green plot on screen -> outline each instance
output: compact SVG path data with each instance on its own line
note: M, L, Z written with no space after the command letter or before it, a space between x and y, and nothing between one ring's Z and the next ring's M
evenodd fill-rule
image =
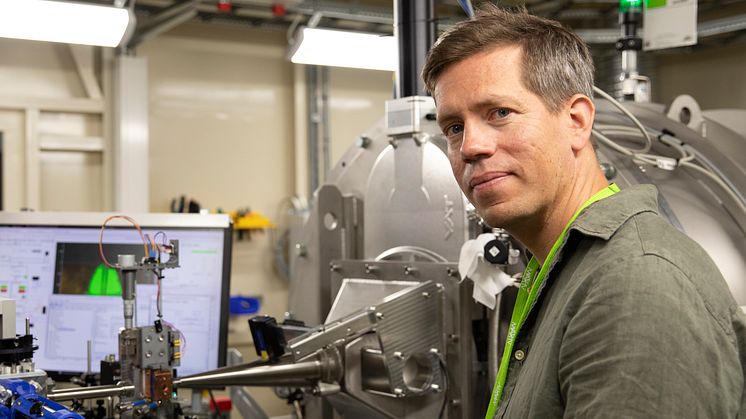
M90 279L87 295L106 296L122 296L122 289L120 280L116 269L108 267L103 264L99 264Z

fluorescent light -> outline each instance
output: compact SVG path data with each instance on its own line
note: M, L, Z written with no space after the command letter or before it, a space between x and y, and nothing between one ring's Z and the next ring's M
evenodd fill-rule
M296 43L291 52L291 61L295 63L381 70L396 71L398 58L396 42L394 36L383 36L375 34L312 28L303 28Z
M120 43L129 23L129 11L125 9L107 6L69 2L40 0L0 0L0 37L33 40L114 47Z

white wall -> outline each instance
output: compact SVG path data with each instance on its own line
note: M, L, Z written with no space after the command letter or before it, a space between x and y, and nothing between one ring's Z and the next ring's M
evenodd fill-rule
M150 93L150 139L151 210L165 211L173 197L183 194L193 197L206 208L231 210L247 206L266 215L273 215L281 200L291 193L293 176L292 143L293 102L292 69L284 56L285 34L238 30L231 27L196 27L191 30L161 37L143 45L137 53L148 58ZM203 39L201 29L212 37L222 34L220 40Z
M54 43L17 40L0 38L0 95L6 97L27 98L25 97L54 98L84 97L85 93L74 67L73 61L67 45Z
M392 99L394 94L394 77L392 72L339 68L331 68L329 76L330 88L331 160L333 165L341 158L343 154L355 141L358 136L376 122L384 117L384 106L386 101Z
M63 44L14 40L0 38L0 129L4 136L3 193L3 209L10 210L29 208L40 210L101 210L106 207L106 164L103 158L105 143L102 121L106 109L101 98L91 98L84 86L70 47ZM93 52L91 48L81 47L75 50L81 52L79 58ZM89 66L84 71L89 80L95 78L94 69ZM99 150L83 150L84 146L97 145Z

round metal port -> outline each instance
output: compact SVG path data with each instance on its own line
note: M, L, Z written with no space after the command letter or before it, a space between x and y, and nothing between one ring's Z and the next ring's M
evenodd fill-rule
M408 389L413 392L421 392L429 390L434 377L433 363L427 354L418 353L410 356L406 360L402 374L404 382Z

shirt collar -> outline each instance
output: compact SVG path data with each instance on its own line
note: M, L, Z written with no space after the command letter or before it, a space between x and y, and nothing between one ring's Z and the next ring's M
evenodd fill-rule
M634 215L644 212L651 212L658 214L657 188L653 185L643 184L628 187L613 195L590 205L580 213L570 228L586 235L598 237L607 240L628 220Z

